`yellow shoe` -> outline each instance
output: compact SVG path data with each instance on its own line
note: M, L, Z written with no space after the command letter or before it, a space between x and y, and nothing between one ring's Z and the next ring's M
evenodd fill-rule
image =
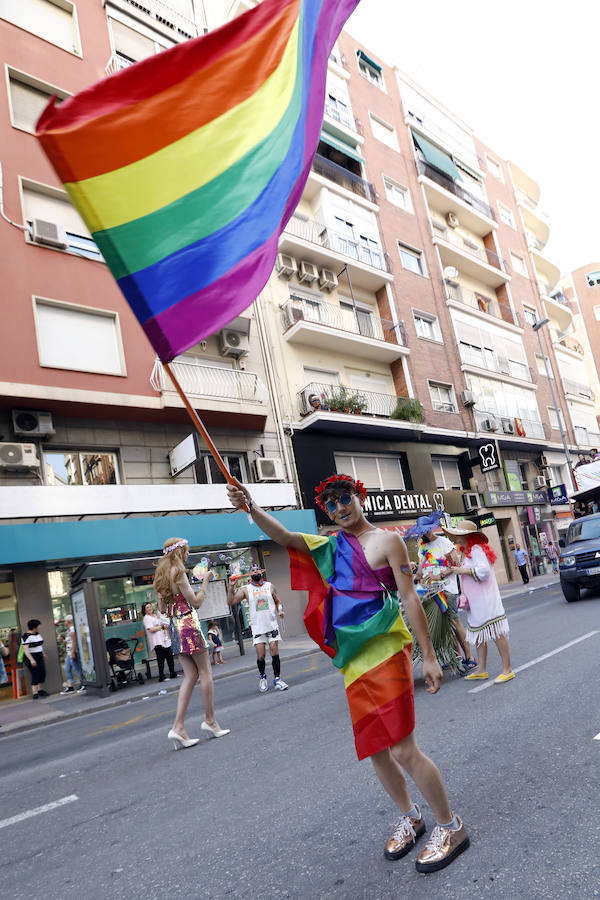
M500 674L494 681L495 684L501 684L509 681L515 678L515 674L512 670L509 674Z
M482 673L472 673L465 676L465 680L484 680L489 678L487 671Z

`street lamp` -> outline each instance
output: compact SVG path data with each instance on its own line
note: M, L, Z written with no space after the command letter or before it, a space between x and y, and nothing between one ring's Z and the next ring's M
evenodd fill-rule
M573 474L571 458L564 429L562 410L558 405L553 386L553 380L548 359L544 351L541 340L540 329L549 324L550 319L546 317L540 320L536 320L531 326L537 335L541 354L543 359L551 393L553 403L557 416L558 426L561 436L568 467L569 474L573 491L577 490Z

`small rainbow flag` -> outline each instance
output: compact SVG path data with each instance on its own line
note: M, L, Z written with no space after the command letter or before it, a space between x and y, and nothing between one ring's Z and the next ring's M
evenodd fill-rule
M342 26L360 0L264 0L260 4L212 33L179 45L121 71L57 105L52 100L39 119L36 134L72 200L84 220L128 302L162 361L166 362L224 326L252 303L271 274L281 232L299 201L319 139L323 110L328 57Z

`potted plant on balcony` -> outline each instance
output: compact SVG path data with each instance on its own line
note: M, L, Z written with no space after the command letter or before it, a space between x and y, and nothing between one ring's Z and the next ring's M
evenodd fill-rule
M350 413L351 397L351 393L345 385L338 385L333 388L330 394L326 398L330 411L336 411Z
M422 423L423 419L423 409L422 405L418 399L414 398L398 397L396 405L389 418L418 423Z
M352 394L350 398L350 412L354 414L361 415L368 407L368 402L365 396L357 392Z

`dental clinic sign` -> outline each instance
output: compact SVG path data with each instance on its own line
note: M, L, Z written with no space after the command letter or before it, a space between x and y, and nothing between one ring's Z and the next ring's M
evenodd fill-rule
M373 491L369 490L364 506L365 517L369 520L388 520L402 518L414 518L428 514L437 509L452 514L464 513L464 506L461 491L444 491L426 492L394 490L382 491Z

